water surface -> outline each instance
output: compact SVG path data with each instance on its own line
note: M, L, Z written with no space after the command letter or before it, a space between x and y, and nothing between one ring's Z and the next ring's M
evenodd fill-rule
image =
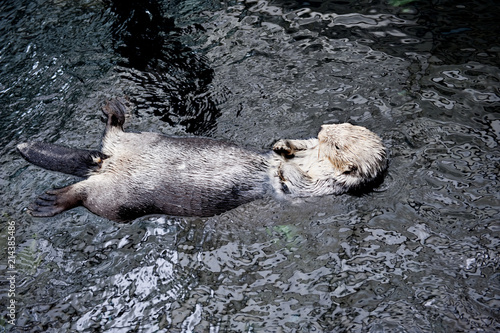
M8 304L7 238L9 221L16 226L16 326L9 325L6 307L1 307L1 327L13 332L159 332L496 332L500 330L499 215L500 78L497 9L493 1L455 2L379 1L145 1L138 4L126 1L17 1L1 2L0 23L1 174L1 251L2 283L1 304ZM348 122L367 127L381 135L391 154L390 172L382 186L369 195L313 198L286 203L265 198L212 218L143 217L128 224L111 223L80 207L52 218L31 218L24 209L43 190L73 183L78 179L28 165L15 150L16 143L36 139L84 148L98 148L103 129L99 110L107 97L126 96L135 107L127 118L127 129L178 135L202 135L229 140L250 148L266 150L279 138L308 138L316 135L322 123Z

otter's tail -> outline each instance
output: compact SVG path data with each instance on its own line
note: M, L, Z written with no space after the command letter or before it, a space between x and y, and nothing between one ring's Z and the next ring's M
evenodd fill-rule
M118 99L112 99L107 101L105 106L102 109L103 113L107 116L107 122L106 131L111 127L117 127L123 130L123 125L125 121L125 114L127 110L126 104Z
M87 177L91 171L94 171L100 168L102 161L106 156L98 151L68 148L63 146L39 142L30 142L17 145L17 148L23 158L33 164L49 170L56 171L81 177Z

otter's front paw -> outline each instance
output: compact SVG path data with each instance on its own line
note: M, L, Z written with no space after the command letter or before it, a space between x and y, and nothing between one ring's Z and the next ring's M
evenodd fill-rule
M293 148L288 140L279 140L272 146L273 151L286 157L292 157L294 153L294 149Z

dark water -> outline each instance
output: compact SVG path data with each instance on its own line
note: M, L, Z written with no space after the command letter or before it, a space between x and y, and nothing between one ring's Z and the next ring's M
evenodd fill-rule
M412 332L496 332L500 330L500 184L500 51L498 9L494 1L182 1L20 1L0 1L1 198L1 329L14 332ZM50 219L31 218L24 209L36 196L50 187L68 185L77 179L28 165L15 151L15 144L28 140L41 140L85 148L97 148L103 129L99 109L107 97L126 96L136 106L126 122L129 129L180 135L206 135L265 150L278 138L304 138L315 136L322 123L349 122L367 127L380 134L391 153L390 171L382 187L364 197L345 196L316 198L286 204L265 198L219 216L205 219L156 216L139 219L130 224L116 224L78 208ZM8 237L15 226L15 271L9 267ZM15 326L9 324L9 303L15 301Z

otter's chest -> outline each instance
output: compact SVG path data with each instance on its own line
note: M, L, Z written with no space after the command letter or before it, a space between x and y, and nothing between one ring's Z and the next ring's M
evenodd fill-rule
M294 158L289 161L296 165L305 173L310 177L314 179L326 178L334 172L334 168L328 159L324 157L321 157L318 148L313 148L315 149L310 149L296 152Z

